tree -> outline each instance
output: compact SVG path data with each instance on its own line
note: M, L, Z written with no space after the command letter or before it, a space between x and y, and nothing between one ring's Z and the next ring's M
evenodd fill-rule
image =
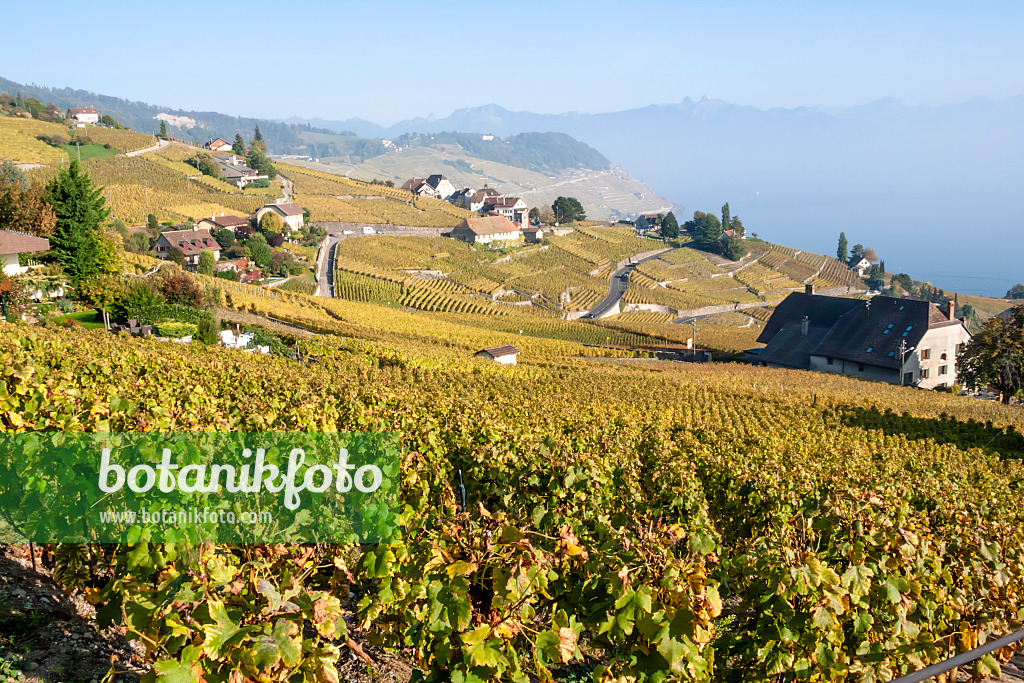
M850 262L855 263L864 257L864 248L862 244L857 244L852 247Z
M185 255L179 248L175 247L171 247L168 251L168 259L179 266L184 267L185 263Z
M236 133L233 143L232 148L232 152L240 156L244 156L245 152L245 148L244 141L240 133Z
M723 255L733 261L737 261L744 257L748 252L748 248L745 241L740 237L734 235L728 238L723 249Z
M848 248L848 242L844 232L841 232L839 238L837 252L837 259L845 263L849 259Z
M224 250L228 249L234 245L236 240L235 233L229 229L219 229L215 228L210 231L211 235L222 248Z
M199 320L196 334L194 335L193 339L207 345L216 345L219 340L219 326L216 321L212 316L204 317Z
M262 268L266 268L270 264L272 257L272 250L263 234L261 233L255 233L247 242L246 246L249 248L252 261Z
M733 215L729 224L729 228L733 230L736 236L744 239L746 235L746 229L738 215Z
M168 136L168 134L165 120L161 119L160 124L160 128L158 137L165 140Z
M261 134L257 123L254 130L254 136L250 146L251 151L258 151L261 153L266 153L266 147ZM250 167L255 168L255 166L250 165Z
M154 231L159 231L160 227L157 217L152 213L147 216L147 226L149 230Z
M109 251L104 249L99 229L109 214L100 188L94 188L88 175L81 172L77 161L72 161L68 169L62 170L46 187L46 199L54 211L56 222L54 231L50 238L51 249L73 283L85 278L101 273L112 265L109 261Z
M44 186L37 184L29 187L22 173L6 163L0 169L0 229L20 231L41 237L48 237L53 231L56 225L56 217L52 208L46 200Z
M273 211L269 210L264 213L260 220L259 229L264 235L279 234L283 231L284 225L279 215Z
M130 250L139 253L144 253L149 251L150 247L150 238L143 232L139 231L132 234L128 241L128 246Z
M275 168L270 160L269 160L261 149L252 148L246 158L246 162L249 167L258 171L260 175L266 175L268 179L275 177L277 173Z
M161 285L161 292L169 304L179 304L198 309L203 308L204 302L202 294L198 286L188 274L179 273L165 278Z
M1010 299L1024 299L1024 284L1020 283L1016 284L1007 291L1005 298Z
M662 220L661 229L661 235L666 238L674 239L679 237L680 233L678 222L673 212L670 211Z
M971 388L982 389L990 385L1002 393L1002 403L1009 403L1010 399L1024 387L1024 306L1016 306L1009 317L998 317L988 320L981 329L967 344L963 352L957 359L960 381Z
M211 276L214 274L216 259L212 251L205 249L200 252L198 263L198 272L201 274Z
M692 236L697 247L709 251L718 251L723 230L718 218L715 214L706 214L700 211L695 211L693 220L686 222L685 227L688 233Z
M284 242L284 238L283 234L279 233L269 233L265 235L267 239L267 243L273 248L278 248L282 246Z
M532 207L529 211L528 215L528 219L530 223L535 223L539 221L540 213L539 209L536 207Z
M721 217L721 224L723 227L723 229L729 229L731 222L730 207L727 201L721 208L722 219Z
M874 262L878 261L878 257L877 254L873 248L868 247L864 248L863 257L869 261Z
M572 223L585 220L586 216L583 208L580 202L576 199L572 197L565 197L559 196L552 205L552 209L556 223Z
M871 267L866 283L869 289L874 290L881 290L884 286L884 272L879 265L876 264Z

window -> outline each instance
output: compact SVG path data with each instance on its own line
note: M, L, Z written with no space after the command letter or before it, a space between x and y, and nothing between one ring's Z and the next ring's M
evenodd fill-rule
M903 384L913 384L914 376L913 372L904 373Z
M828 357L826 363L827 361L827 365L833 365L834 363L834 358L830 357Z
M912 324L911 326L906 326L906 331L910 332L913 328Z
M921 371L921 378L926 380L929 376L929 369L925 368L924 367Z
M930 348L925 348L921 350L921 358L922 360L926 360L930 359Z
M866 352L866 353L870 353L873 351L873 347L867 347Z
M894 357L895 353L896 352L893 351L889 352L888 357L890 357L890 358Z
M865 367L864 363L859 363L858 366L858 371L860 372L864 372L865 368Z
M947 360L947 353L942 353L940 357L940 360L945 361Z
M956 353L959 354L963 352L965 348L965 343L962 342L956 345Z
M941 376L946 375L948 370L948 366L946 365L941 365L939 369L939 375Z

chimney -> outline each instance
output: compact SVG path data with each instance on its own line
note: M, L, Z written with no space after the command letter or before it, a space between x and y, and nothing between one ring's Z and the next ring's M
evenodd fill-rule
M947 302L947 317L950 321L954 320L955 310L955 302L951 300Z
M814 293L814 285L809 283L805 285L805 294L809 295L813 295Z
M805 315L801 323L801 336L807 336L809 327L809 319Z

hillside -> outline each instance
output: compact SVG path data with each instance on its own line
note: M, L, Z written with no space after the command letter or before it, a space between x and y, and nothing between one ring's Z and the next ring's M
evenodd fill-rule
M948 656L951 635L970 643L1016 628L1024 585L1021 416L1018 408L840 377L731 364L669 364L622 358L617 351L525 335L480 323L500 316L450 317L364 302L324 300L225 283L218 316L265 314L327 333L292 341L302 360L56 328L42 331L0 322L2 426L19 430L297 432L388 431L401 439L402 538L390 544L220 545L189 553L159 544L109 546L110 557L57 555L57 567L86 567L66 580L83 582L104 613L132 625L127 635L153 645L136 662L166 673L186 661L181 681L227 668L252 677L272 664L278 677L313 666L329 681L361 651L376 673L396 662L453 681L470 671L480 681L528 668L561 679L602 666L620 676L643 676L691 666L695 683L735 678L760 683L779 680L778 668L863 669L881 681ZM386 249L374 252L397 269L430 257L463 263L470 253ZM512 343L521 350L519 366L505 367L472 356L482 346ZM59 474L53 463L18 461L18 470L37 483ZM766 621L793 634L784 652ZM880 641L892 645L866 662L860 650ZM136 255L129 269L143 273L152 261ZM25 497L27 486L4 492ZM159 607L174 595L175 610Z

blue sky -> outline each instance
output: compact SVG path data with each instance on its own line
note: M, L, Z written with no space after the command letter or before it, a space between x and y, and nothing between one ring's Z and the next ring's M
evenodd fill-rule
M365 118L386 125L413 116L449 114L454 109L491 103L541 113L611 111L704 96L765 108L808 105L847 106L891 96L910 104L961 102L977 96L1000 99L1024 93L1024 41L1020 41L1024 3L862 2L518 2L514 3L330 2L168 2L24 3L3 0L4 45L0 74L15 81L51 86L71 86L161 105L262 117Z

